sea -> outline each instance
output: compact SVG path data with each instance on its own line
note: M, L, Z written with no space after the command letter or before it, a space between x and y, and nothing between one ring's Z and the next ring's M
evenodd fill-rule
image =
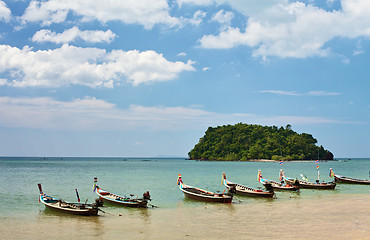
M225 188L222 184L222 172L226 174L228 180L256 188L262 188L262 184L257 181L257 174L260 169L264 178L278 181L280 168L285 171L286 176L300 179L302 174L313 182L318 178L322 181L332 181L328 174L331 167L335 174L362 179L370 179L370 158L345 158L332 161L320 161L318 165L313 161L286 161L280 166L279 162L247 161L220 162L188 160L184 158L142 158L64 157L0 157L0 239L181 239L213 239L217 238L238 239L370 239L370 185L338 184L335 190L317 190L303 189L298 192L276 192L276 199L266 199L236 196L231 204L205 203L186 199L176 183L180 173L185 184L216 192L223 192ZM99 212L99 216L92 217L74 216L49 210L38 201L39 195L38 184L42 185L44 193L68 201L77 202L76 189L82 202L92 203L97 197L93 191L94 177L98 177L98 183L101 188L120 195L132 195L141 197L144 192L149 191L152 199L150 207L146 209L132 209L108 204L101 208L104 212Z

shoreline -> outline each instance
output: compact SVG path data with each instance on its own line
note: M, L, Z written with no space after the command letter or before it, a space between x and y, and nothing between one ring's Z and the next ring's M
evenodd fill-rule
M4 239L91 239L95 240L120 238L163 240L171 236L171 239L202 239L209 240L225 236L229 239L276 239L280 238L289 239L369 239L370 210L367 204L370 200L370 194L355 194L351 195L336 195L328 197L317 197L313 199L289 199L285 201L269 201L259 202L251 201L245 204L204 204L195 206L185 201L180 202L175 209L149 209L145 211L125 211L121 208L120 212L124 212L121 216L108 214L96 217L87 217L64 215L56 215L40 211L34 220L21 219L17 220L9 219L1 222L0 230Z
M189 158L185 160L197 161L220 162L280 162L280 160L260 159L256 159L244 160L213 160L195 159L189 159ZM317 160L283 160L283 162L314 162ZM342 161L340 160L334 159L332 160L319 160L319 162L323 162L338 161Z

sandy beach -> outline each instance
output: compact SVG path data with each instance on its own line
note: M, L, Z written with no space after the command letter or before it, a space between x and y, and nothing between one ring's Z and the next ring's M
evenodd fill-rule
M370 195L334 195L329 198L299 199L291 199L284 201L251 202L240 204L213 204L195 205L186 200L173 209L158 208L152 209L135 209L131 210L121 209L117 212L110 213L109 208L104 209L109 212L96 217L79 217L61 214L56 214L50 211L40 210L39 215L32 219L1 219L0 230L3 239L124 239L216 239L220 238L233 239L370 239Z

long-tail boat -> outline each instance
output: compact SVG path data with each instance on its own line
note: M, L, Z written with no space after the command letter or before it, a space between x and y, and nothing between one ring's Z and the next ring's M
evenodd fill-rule
M262 189L258 189L246 186L236 183L232 182L227 180L226 177L225 173L223 173L223 182L227 189L230 190L234 188L236 193L237 194L246 196L257 197L273 198L275 195L275 194L271 185L266 184L267 188L266 186L267 191L263 191Z
M359 184L370 185L370 180L357 179L355 178L347 177L335 174L334 173L332 169L330 167L330 172L329 176L332 177L334 177L334 181L338 183L356 184Z
M130 197L115 194L102 189L97 185L97 177L94 177L94 191L99 197L103 202L107 202L112 203L123 206L130 207L139 207L146 208L149 200L150 201L151 201L149 191L143 193L143 197L142 198L132 197L135 195L130 194Z
M56 198L45 194L42 190L41 184L38 184L39 189L40 193L39 198L39 202L43 203L47 208L70 214L88 216L94 216L98 215L99 207L99 206L103 206L102 205L100 201L99 203L98 198L95 203L91 204L83 203L79 203L81 202L75 203L67 202L61 199ZM79 200L80 200L78 195L77 188L76 191L78 199Z
M297 184L297 180L298 181L300 188L309 189L318 189L327 190L331 190L335 189L336 185L336 183L334 182L321 182L318 180L314 183L307 181L299 180L295 178L286 177L284 173L283 175L283 178L285 182L292 185Z
M225 194L225 190L223 193L216 193L208 191L198 188L184 184L182 179L181 174L179 174L177 184L179 185L179 189L183 192L185 197L196 200L201 201L209 202L226 203L231 203L233 198L233 190L232 190Z
M280 177L279 177L281 182L279 182L272 180L263 178L261 173L259 169L259 181L263 184L266 189L270 187L271 186L274 190L281 191L298 191L300 188L298 181L292 184L287 184L284 180L282 176L282 174L283 170L280 170Z

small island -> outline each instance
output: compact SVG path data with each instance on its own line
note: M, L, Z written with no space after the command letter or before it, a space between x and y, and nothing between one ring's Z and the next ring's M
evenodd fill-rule
M215 127L209 127L205 134L188 154L190 160L226 161L247 161L259 159L272 160L278 161L281 160L287 161L298 160L333 160L334 155L322 146L316 146L317 140L311 134L305 133L300 134L292 130L290 123L285 127L253 125L249 124L239 123L235 125L227 125Z

